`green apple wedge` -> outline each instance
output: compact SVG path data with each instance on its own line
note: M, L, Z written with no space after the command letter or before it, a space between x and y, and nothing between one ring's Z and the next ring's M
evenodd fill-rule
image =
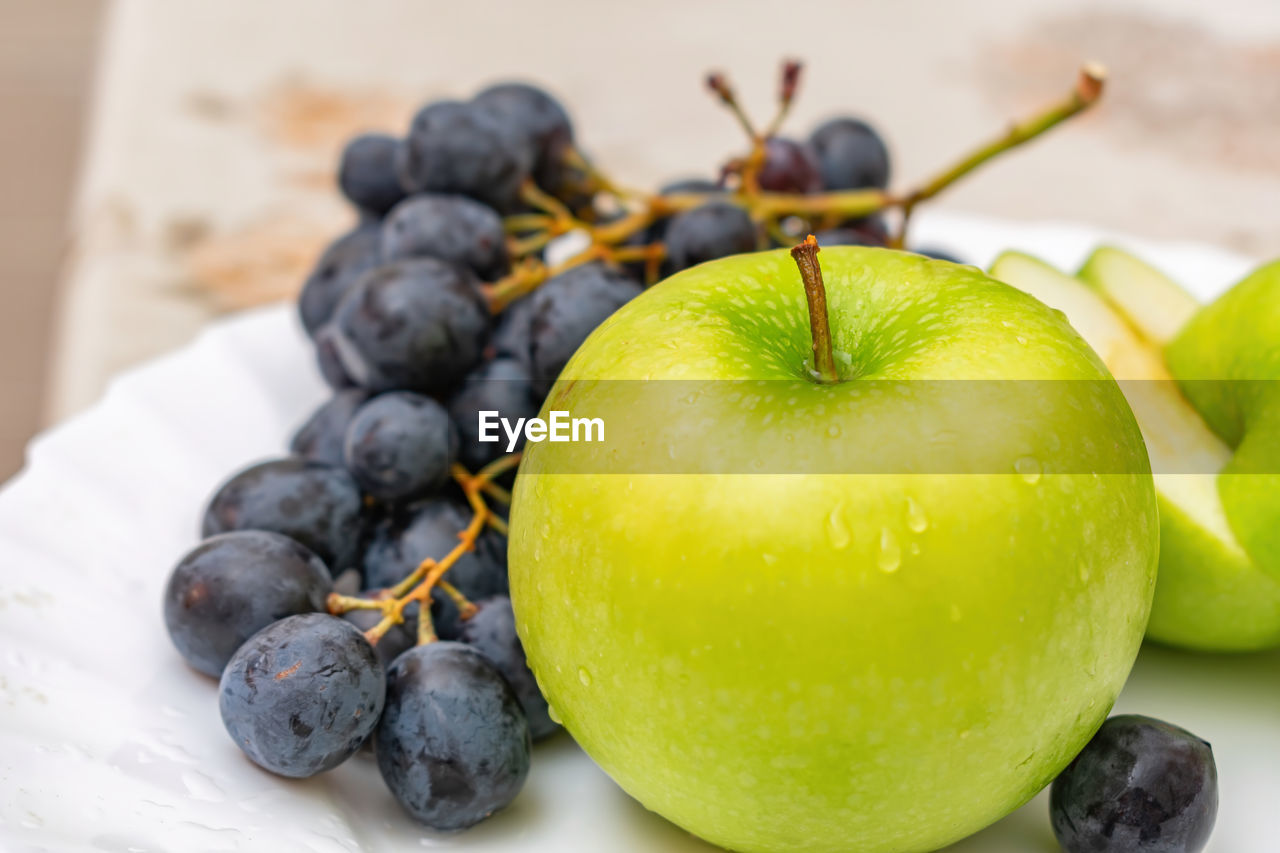
M820 255L836 377L815 373L816 313L787 251L740 255L690 268L645 291L595 330L566 366L543 408L604 420L607 442L527 444L513 496L509 545L511 596L527 658L557 717L589 755L640 803L705 839L737 851L912 853L937 849L984 827L1028 800L1064 768L1106 717L1140 647L1155 581L1159 526L1148 460L1134 416L1102 362L1059 313L974 269L883 249L832 246ZM1097 468L1129 474L1094 477Z
M1185 326L1201 307L1195 298L1162 272L1126 251L1110 246L1101 246L1093 252L1077 273L1078 278L1095 289L1152 345L1162 349Z
M1202 378L1227 376L1219 359L1202 357L1199 349L1223 342L1223 315L1211 308L1195 315L1188 295L1156 270L1115 249L1103 249L1090 258L1077 279L1027 255L1008 251L992 264L991 274L1064 312L1073 325L1094 348L1120 383L1141 426L1152 462L1161 520L1160 574L1148 634L1160 642L1203 650L1249 650L1280 645L1280 583L1238 536L1240 522L1262 507L1271 520L1280 519L1275 491L1268 500L1246 492L1250 478L1234 480L1247 488L1223 490L1237 457L1231 438L1200 414L1223 407L1185 395L1175 380L1192 374L1190 363L1202 367ZM1168 365L1160 346L1183 338L1187 341L1170 347ZM1221 382L1202 383L1205 392L1232 386Z

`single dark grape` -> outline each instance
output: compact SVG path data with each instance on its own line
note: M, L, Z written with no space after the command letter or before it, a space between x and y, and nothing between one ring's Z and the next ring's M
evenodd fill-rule
M317 331L328 322L341 298L350 290L363 274L379 264L381 259L381 235L378 226L362 225L335 240L322 254L315 267L302 286L298 303L301 320L308 334L314 337Z
M1218 807L1217 772L1211 746L1184 729L1144 716L1126 715L1109 718L1092 740L1052 784L1050 806L1053 830L1066 853L1197 853L1205 847L1212 831Z
M887 188L890 176L890 158L885 144L877 132L866 122L850 117L839 117L827 121L814 130L810 137L810 144L815 152L823 186L828 190L850 190L870 188Z
M514 615L510 599L506 596L495 596L475 603L478 610L470 619L462 623L460 640L481 652L496 666L512 687L525 713L532 738L537 741L558 731L560 726L550 718L548 704L539 689L516 631Z
M638 284L618 271L593 263L574 267L546 281L531 296L532 302L529 318L529 366L536 398L541 400L546 395L570 358L592 331L624 304L643 291Z
M414 646L417 642L416 633L417 620L405 613L405 621L390 628L378 641L374 646L375 651L385 667L389 667L396 657ZM345 612L341 618L350 623L362 632L369 630L379 623L383 617L382 611L367 609L357 609Z
M397 170L403 187L411 193L441 193L466 195L507 213L517 207L520 186L530 175L536 159L536 144L511 120L490 106L474 102L438 101L423 108L413 119L408 136L397 152Z
M446 483L458 448L457 434L445 409L431 398L412 392L388 392L373 398L360 407L351 419L346 432L344 450L346 466L363 490L377 499L394 502L424 495Z
M432 497L390 514L375 526L365 549L363 567L366 589L377 589L391 586L406 578L425 558L441 559L459 543L459 535L471 521L471 509L445 497ZM509 592L505 538L491 529L480 534L474 550L463 555L448 571L445 578L472 601L500 594L505 595ZM433 593L432 613L437 635L446 639L456 638L459 630L459 616L455 605L437 588Z
M538 87L518 82L509 82L488 87L474 98L474 103L491 109L532 140L535 153L534 177L543 188L551 192L557 191L564 184L563 167L564 155L573 144L574 136L571 121L565 109L556 99Z
M714 201L676 215L669 221L665 234L667 249L667 267L673 272L722 257L754 251L757 247L758 236L756 227L744 209L728 202Z
M234 654L222 675L218 697L222 720L233 741L259 766L283 776L302 779L333 768L352 755L373 731L383 710L386 687L384 666L361 632L348 622L324 613L295 615L276 622L255 634Z
M344 446L347 427L356 412L370 397L369 392L353 388L338 391L328 400L315 410L305 423L293 435L289 447L292 454L309 460L337 466L345 465Z
M967 263L949 251L934 247L914 247L911 251L932 259L945 261L958 264Z
M492 208L464 196L424 194L410 198L395 207L384 221L382 233L382 255L389 261L412 257L432 257L466 266L481 279L493 281L508 272L510 265L502 219Z
M176 648L194 669L217 678L230 658L248 638L271 623L291 615L324 610L326 597L332 588L330 573L322 561L303 545L287 537L266 531L238 531L208 538L182 558L170 576L164 595L164 615L168 632Z
M457 384L480 361L488 336L490 321L488 310L471 274L462 268L433 258L418 258L390 263L367 273L339 304L334 316L335 342L342 366L358 385L373 391L409 390L441 395Z
M774 136L765 141L765 160L757 176L760 189L773 192L806 194L819 192L824 188L816 154L810 145L790 138Z
M313 339L315 349L317 368L328 386L336 391L354 388L356 383L347 373L338 352L338 333L331 323L318 328Z
M496 412L514 425L520 418L536 417L541 406L534 393L528 366L513 358L499 357L482 365L469 375L461 388L448 402L448 412L456 427L459 439L459 460L464 467L473 472L507 453L508 437L500 427L489 432L499 436L498 442L479 442L479 412L484 411ZM523 447L524 435L522 430L515 449Z
M240 471L220 486L209 503L203 518L202 531L204 537L236 530L266 530L286 535L302 543L324 561L333 574L345 569L357 554L361 535L363 501L358 485L345 469L296 458L288 458L259 463Z
M661 186L658 193L665 196L686 194L707 195L719 195L727 192L726 188L720 185L717 181L703 178L685 178L671 181ZM639 244L658 242L663 240L671 218L667 217L656 221L645 230L639 232L636 240ZM643 264L628 265L638 272L643 269Z
M369 133L357 136L349 141L342 152L338 173L338 184L343 193L355 206L373 217L382 217L406 196L396 171L395 160L400 141L394 137L385 134Z
M504 677L484 655L464 644L442 641L412 648L396 659L387 673L386 704L374 738L380 773L391 792L412 817L435 830L459 830L474 825L508 805L520 791L529 771L531 747L530 731L516 695Z

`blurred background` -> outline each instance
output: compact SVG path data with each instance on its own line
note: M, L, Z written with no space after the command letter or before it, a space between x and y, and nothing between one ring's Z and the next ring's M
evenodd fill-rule
M707 69L724 69L761 120L771 109L779 60L804 58L808 71L789 127L802 134L826 114L854 111L874 122L892 145L896 187L909 186L1035 106L1066 93L1082 60L1099 58L1111 69L1110 90L1099 110L970 178L936 206L1019 220L1077 220L1144 237L1207 242L1260 258L1280 255L1280 9L1275 0L1118 0L1090 5L1067 0L959 2L697 2L666 0L627 4L549 0L535 4L409 0L0 0L0 377L0 479L19 468L24 443L34 432L93 403L114 372L186 342L213 316L291 296L325 240L349 224L331 177L342 141L360 129L404 130L415 105L435 96L465 96L495 78L526 77L560 95L574 113L579 140L603 168L625 183L652 186L671 177L709 175L743 144L736 127L701 87Z

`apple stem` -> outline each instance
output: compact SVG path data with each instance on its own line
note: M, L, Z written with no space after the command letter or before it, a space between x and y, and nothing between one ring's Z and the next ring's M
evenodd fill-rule
M1053 127L1089 108L1102 96L1107 71L1100 63L1090 62L1081 67L1075 86L1066 96L1028 119L1011 124L1003 135L983 145L900 200L902 215L899 228L891 243L896 249L905 246L906 233L912 213L918 204L932 198L981 165L1004 152L1035 139Z
M817 255L820 250L815 235L809 235L805 240L790 250L800 272L809 309L814 371L818 379L825 384L834 384L840 381L835 365L829 322L825 288L820 264Z

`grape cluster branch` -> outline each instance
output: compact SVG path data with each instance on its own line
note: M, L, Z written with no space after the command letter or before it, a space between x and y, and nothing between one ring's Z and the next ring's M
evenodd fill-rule
M779 222L792 216L826 223L857 219L893 208L901 212L900 224L889 245L902 249L915 207L936 196L993 158L1027 143L1093 106L1104 92L1106 71L1099 63L1086 63L1068 94L1025 119L1012 124L1005 134L975 149L916 188L900 195L876 188L807 194L762 191L757 177L766 160L766 146L786 119L798 88L801 64L789 60L783 67L778 110L764 132L757 131L724 74L714 73L707 77L707 86L736 118L751 142L748 154L728 161L722 179L735 182L730 192L654 194L622 189L572 148L565 158L586 173L589 187L607 196L622 215L608 222L595 222L529 182L522 188L521 199L535 210L506 217L503 223L511 236L510 247L519 264L508 276L488 286L490 308L495 314L557 273L590 261L644 262L652 282L666 251L661 241L621 246L662 220L716 200L743 207L758 225L771 233L781 233ZM591 242L585 249L557 265L547 265L535 256L554 238L575 231L585 233Z
M426 558L403 580L371 599L333 593L326 599L329 613L338 614L359 609L380 610L383 618L364 633L370 643L375 644L392 628L404 621L404 610L412 603L419 603L418 628L418 643L428 643L436 639L430 612L431 591L438 586L455 604L463 620L475 613L475 606L459 591L442 578L465 555L474 549L481 534L488 525L505 534L506 525L490 508L483 498L485 494L496 500L509 501L509 493L492 483L494 479L519 465L521 453L512 453L499 458L472 475L456 463L451 470L452 477L462 490L472 511L472 519L460 534L458 544L440 559Z

